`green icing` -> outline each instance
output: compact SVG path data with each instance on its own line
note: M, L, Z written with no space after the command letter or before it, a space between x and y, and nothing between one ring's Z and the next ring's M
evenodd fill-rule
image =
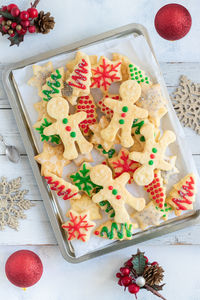
M128 225L125 223L118 224L115 222L113 222L111 226L111 230L109 231L108 227L104 226L102 228L100 234L100 236L103 236L104 234L104 232L107 236L107 238L112 239L114 238L114 229L117 233L117 237L120 239L123 239L125 233L126 237L131 237L132 235L132 224Z
M161 209L157 206L156 205L156 209L161 211L162 213L163 211L163 216L161 216L165 218L166 216L165 212L166 213L167 211L167 213L173 209L170 207L169 208L166 202L164 205L164 207L165 208Z
M140 84L142 82L146 82L144 83L149 84L149 78L145 76L145 78L142 73L142 72L139 68L135 67L133 69L133 65L131 64L129 64L129 70L131 78L131 80L135 80ZM138 73L140 74L138 78Z
M99 149L101 149L103 154L108 156L108 158L112 158L116 151L114 150L116 149L111 149L108 151L107 151L102 147L103 146L99 144L97 147Z
M60 70L56 70L57 75L53 74L52 73L51 78L53 82L49 81L47 81L47 86L51 87L50 88L50 90L43 90L42 93L47 97L42 99L45 101L48 101L52 99L52 94L56 94L57 93L58 95L59 91L57 88L59 88L61 86L61 82L60 84L59 79L61 79L62 76L61 75L59 71Z
M138 123L138 119L134 119L132 126L132 128L135 128L135 132L133 132L137 135L141 134L140 132L142 127L144 124L144 120L143 120L139 122ZM140 141L144 142L145 141L145 137L143 136L141 136L140 139Z
M106 200L104 201L100 201L99 204L101 207L107 206L105 208L105 212L108 213L110 213L110 217L113 218L115 216L115 212L113 208L110 203Z
M44 118L43 122L39 128L36 128L36 129L39 133L41 136L41 140L44 141L48 141L54 143L59 144L60 140L60 136L58 135L54 135L48 136L43 133L45 128L51 125L52 123L47 121L47 120L48 119Z

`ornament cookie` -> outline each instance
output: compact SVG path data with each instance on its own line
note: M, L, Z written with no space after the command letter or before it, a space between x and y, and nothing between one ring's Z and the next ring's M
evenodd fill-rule
M160 224L160 220L163 214L162 213L162 212L157 209L156 208L153 202L154 201L152 201L147 204L147 206L140 212L138 212L132 215L132 218L137 220L136 221L139 223L139 227L143 230L147 227L152 225L156 225L156 226Z
M78 124L86 118L86 112L80 112L69 116L69 107L68 103L64 98L60 97L55 97L48 102L47 109L48 114L57 121L51 125L44 130L44 135L49 135L58 134L63 142L65 150L63 156L67 159L71 160L78 157L78 153L75 144L76 142L81 153L84 154L91 152L93 145L86 140L83 136L81 132Z
M93 220L97 220L102 219L102 217L100 211L100 207L92 201L92 199L88 196L84 194L85 195L82 195L80 199L74 199L70 200L71 208L74 212L75 211L80 214L85 211L88 211L90 215L90 219ZM69 211L66 216L69 217Z
M41 92L42 88L42 87L45 83L47 78L50 76L53 71L53 66L52 62L48 62L48 63L42 66L38 65L34 65L32 66L33 70L33 74L34 74L32 78L28 81L28 84L32 86L37 88L39 93Z
M104 92L108 91L109 87L110 87L111 83L120 81L122 77L121 76L121 61L112 62L107 58L103 56L101 56L97 65L93 66L92 69L92 73L91 88L99 88Z
M91 132L89 126L94 124L97 123L97 119L96 106L93 98L91 94L87 96L83 96L78 98L78 102L76 108L76 112L80 112L82 111L86 112L87 116L85 120L80 123L79 126L84 136L88 136Z
M120 240L129 240L132 238L133 230L138 227L137 224L129 223L117 223L111 220L109 220L99 226L94 232L95 235L103 238L107 238L111 240L115 239Z
M51 190L55 191L58 196L63 198L63 200L75 199L79 199L81 197L79 193L78 195L78 188L70 183L52 173L45 169L44 176Z
M140 163L134 161L129 158L129 152L127 149L123 148L122 148L117 156L111 159L109 159L109 165L110 165L114 172L114 178L116 178L126 172L130 175L130 178L128 182L130 184L133 180L133 175L137 168L141 166Z
M91 165L88 163L83 163L83 164L79 170L75 173L71 175L70 174L70 178L74 184L78 187L79 191L85 192L88 196L91 196L93 192L97 189L102 188L97 184L96 184L92 181L90 177Z
M64 74L64 68L62 67L58 69L57 69L46 79L46 83L42 86L42 89L40 93L39 94L43 101L50 101L53 97L57 96L61 96L62 94L61 89L62 91L63 86Z
M138 117L145 118L149 115L147 111L138 107L134 104L139 98L141 93L141 89L139 85L134 81L128 80L121 84L119 92L122 99L123 100L119 101L107 98L105 101L105 105L113 109L114 113L110 123L107 127L101 131L101 137L106 141L114 142L116 136L119 130L120 131L119 136L122 146L127 148L133 145L134 141L131 135L133 120Z
M111 118L112 118L113 114L113 110L106 106L104 102L105 102L105 99L110 98L116 100L120 100L120 99L119 95L114 95L107 93L103 96L103 97L98 103L98 105L102 113L106 115L106 117Z
M77 102L77 98L81 96L85 96L89 95L90 91L91 77L92 76L91 69L91 64L88 55L82 52L79 52L79 56L80 56L78 61L69 77L66 81L66 84L72 88L71 90L71 94L65 97L74 106Z
M53 146L49 144L46 142L44 142L43 146L43 150L41 153L34 157L35 160L40 164L41 164L41 175L44 176L46 170L47 171L48 171L58 176L58 177L62 177L63 169L66 166L71 162L67 160L63 157L64 148L62 144L57 146Z
M90 175L91 180L96 184L100 184L103 188L91 198L96 203L106 200L111 204L115 212L115 222L121 223L130 222L129 215L125 207L125 202L130 206L138 211L140 211L144 208L145 204L144 198L137 198L133 196L126 190L125 186L130 178L130 176L128 173L124 173L115 180L112 177L112 171L108 166L101 164L102 165L97 165L91 168Z
M173 186L172 190L169 192L169 196L167 197L166 201L175 211L175 215L180 215L182 211L188 210L192 210L193 208L193 204L195 201L196 187L196 183L194 174L190 173L192 174L188 174L177 183Z
M175 141L176 137L174 133L168 130L164 131L163 135L158 142L155 140L154 131L154 126L149 124L144 126L141 130L141 134L145 136L145 144L143 152L131 152L129 156L132 160L139 162L142 166L137 169L134 174L134 178L135 182L139 185L146 185L150 184L153 180L154 176L154 170L157 169L165 170L169 170L173 167L165 159L165 152L168 145Z
M85 242L89 240L91 232L94 228L96 225L95 223L91 221L89 214L87 211L80 214L72 210L70 210L69 213L69 218L70 220L62 225L62 228L67 231L68 240L70 241L74 239L81 240L79 241Z

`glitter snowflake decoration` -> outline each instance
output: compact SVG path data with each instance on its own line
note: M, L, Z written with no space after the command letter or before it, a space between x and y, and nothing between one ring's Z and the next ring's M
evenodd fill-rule
M68 239L69 241L75 239L76 239L80 240L84 242L88 240L91 232L93 228L95 225L95 223L89 220L89 217L87 213L85 213L79 214L72 210L70 210L69 215L70 220L61 226L67 231L68 235Z
M95 68L92 69L92 75L93 73L91 88L101 88L105 91L107 91L111 83L122 80L121 79L121 72L120 70L121 66L121 62L112 62L108 59L104 57L101 57L98 64Z
M18 190L21 186L21 178L19 177L9 182L7 181L5 177L2 177L2 181L0 183L0 230L3 230L6 225L12 228L17 230L19 224L18 219L24 219L27 217L26 216L23 211L28 209L33 205L30 200L25 200L24 197L26 193L27 195L28 190Z
M172 98L172 102L175 110L179 119L185 127L189 127L194 130L199 134L200 134L200 84L196 84L192 82L185 76L181 76L180 81L180 85L174 93L174 97Z

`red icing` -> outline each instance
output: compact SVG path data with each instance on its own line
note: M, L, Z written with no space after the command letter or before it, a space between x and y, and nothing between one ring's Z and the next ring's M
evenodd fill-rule
M77 195L77 193L72 194L72 190L70 188L66 189L67 188L63 185L62 184L61 186L59 181L53 181L53 178L50 176L44 178L46 179L48 184L50 185L50 189L56 192L58 196L62 197L64 199L62 200L67 200Z
M155 157L154 153L153 155L152 153L150 156L151 159L154 159Z
M98 105L103 113L104 113L110 118L112 118L113 114L113 110L112 110L104 104L105 99L109 97L112 99L117 100L119 100L119 96L111 96L105 95L103 99L98 102Z
M99 231L95 231L94 233L95 235L99 235Z
M81 89L85 90L86 89L86 85L85 85L80 81L86 81L87 79L87 77L82 74L88 74L88 72L87 68L84 68L88 66L87 61L86 63L85 59L82 59L82 62L78 64L78 68L74 70L73 74L74 73L78 74L76 75L72 75L72 79L73 79L75 83L71 82L71 81L67 83L71 86Z
M164 201L163 196L164 198L163 188L163 184L158 177L157 173L154 173L154 179L149 185L145 186L146 191L149 193L150 199L154 200L160 206L158 207L163 208L164 203L163 203ZM155 156L152 154L150 155L151 158L155 158L153 157L151 157L151 155Z
M108 188L109 190L113 190L113 186L109 186Z
M121 117L125 118L126 117L126 113L122 113L121 116Z
M194 193L190 191L194 189L194 186L193 186L195 183L193 177L190 177L190 181L186 181L186 186L184 183L182 186L180 190L178 190L178 194L179 194L181 198L172 198L172 201L175 203L179 210L187 210L187 209L184 205L184 203L187 204L191 205L192 203L193 202L186 197L191 197L195 194Z
M70 131L69 132L71 131L71 127L69 126L67 126L65 127L66 131Z
M117 194L116 199L120 200L118 199L121 199L121 197L122 196L118 195Z

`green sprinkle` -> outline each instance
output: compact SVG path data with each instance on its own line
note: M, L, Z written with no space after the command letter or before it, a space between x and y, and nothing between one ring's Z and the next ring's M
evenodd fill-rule
M137 73L139 72L135 72L135 75L139 74Z
M152 148L152 152L155 153L157 153L157 149L156 148Z
M134 77L134 73L131 73L131 77Z
M126 122L122 119L120 119L119 121L119 125L120 123L121 125L125 123Z
M137 68L135 66L134 70L137 71Z
M145 77L145 80L148 80L148 77Z
M76 133L75 132L71 132L70 135L73 139L74 138L76 137Z
M66 118L63 119L63 124L67 124L68 123L68 119Z
M137 80L140 78L137 76L134 78Z
M137 82L140 83L139 79Z
M130 69L130 72L133 72L133 69Z
M145 141L145 137L143 136L141 136L140 139L141 142L144 142Z
M128 107L126 106L125 105L122 109L123 112L128 112Z
M141 79L141 82L144 82L144 79Z
M154 164L153 160L151 160L147 163L150 165L153 165Z
M138 75L142 78L144 76L140 75Z
M115 189L113 189L112 193L113 195L117 195L117 190Z
M132 67L134 66L131 64L129 64L130 69Z

